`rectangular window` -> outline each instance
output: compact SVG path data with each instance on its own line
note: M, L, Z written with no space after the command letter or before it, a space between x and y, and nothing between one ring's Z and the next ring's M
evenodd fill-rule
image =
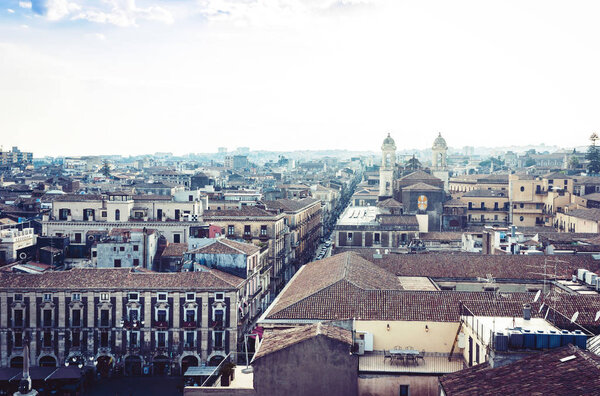
M24 326L23 319L23 310L21 309L15 309L14 312L14 326L19 328Z
M214 349L222 349L224 348L224 344L223 340L224 336L224 332L222 331L213 331L213 343Z
M157 335L157 346L160 348L165 348L166 346L166 333L164 332L158 332Z
M114 259L114 267L116 268L120 268L121 266L121 259Z
M108 327L109 325L109 310L106 309L102 309L100 312L100 326L103 327Z
M260 234L260 235L265 236L267 235L267 226L265 225L261 225Z
M100 346L105 348L109 346L109 333L106 331L104 331L100 333Z
M133 258L133 266L139 266L139 259L135 258L134 260Z
M215 301L223 301L224 299L224 293L215 293Z
M173 242L176 243L180 243L181 241L181 235L179 234L174 234L173 237Z
M185 335L185 346L188 347L194 347L195 342L195 336L194 332L186 332Z
M52 327L52 310L50 309L47 309L43 310L43 327Z
M195 301L195 293L186 293L186 301Z
M17 294L14 294L14 300L17 301L22 301L23 299L23 294L19 293L15 293Z
M71 342L72 347L80 347L80 339L81 341L80 332L78 331L73 331L72 334L72 338Z
M123 252L125 249L125 247L124 246L120 246L119 249L119 251Z
M131 301L138 301L139 298L139 294L137 293L129 293L128 296L128 300Z
M161 310L157 310L157 321L160 322L166 322L167 320L167 311L163 309L159 309Z
M44 296L44 301L51 301L52 299L52 295L49 293L45 293Z
M139 245L133 245L133 251L139 251Z
M228 225L228 235L234 235L235 233L235 227L232 225Z
M20 332L14 332L13 335L14 348L19 348L23 347L23 334Z
M157 300L159 301L166 302L167 300L167 293L158 293L158 297Z
M140 315L139 314L139 310L137 309L130 309L129 312L129 321L133 323L134 322L138 321Z
M80 327L81 325L81 310L77 309L73 309L75 310L72 310L72 315L71 326L74 327Z
M49 348L47 347L52 347L52 333L49 331L45 331L43 335L43 347Z
M101 217L106 218L107 216L107 211L102 211L101 213Z
M72 300L75 301L80 301L81 299L81 294L79 293L73 293L72 296Z
M249 236L247 235L251 235L251 226L249 225L245 225L244 228L244 235Z
M409 385L400 385L399 394L399 396L409 396Z
M139 345L139 332L135 331L131 331L133 332L130 332L130 347L138 347Z
M187 322L191 322L195 321L195 310L187 309L185 315L185 321Z
M75 233L74 243L78 243L77 244L81 243L82 238L82 234L80 233Z

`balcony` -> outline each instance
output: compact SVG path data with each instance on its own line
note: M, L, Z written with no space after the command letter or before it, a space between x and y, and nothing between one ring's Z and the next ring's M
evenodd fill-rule
M210 327L218 328L222 328L224 327L223 320L215 320L210 322Z
M259 236L259 240L262 241L266 241L271 238L270 237L268 234L260 234Z
M263 289L262 285L257 288L257 290L248 298L251 300L255 298L262 293Z
M182 327L185 329L193 329L197 327L197 322L195 321L184 321Z
M248 240L252 240L253 238L252 234L250 233L245 233L244 232L243 239Z
M153 327L157 328L164 329L168 328L168 322L166 321L154 321L153 326Z
M138 320L134 320L132 321L124 321L123 323L123 327L129 329L138 329L144 326L142 322Z

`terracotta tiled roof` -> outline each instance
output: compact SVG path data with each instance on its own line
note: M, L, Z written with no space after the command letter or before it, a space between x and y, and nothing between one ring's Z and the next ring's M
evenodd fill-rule
M243 206L239 209L223 210L205 210L203 216L204 220L211 219L222 217L270 217L277 216L272 213L263 209L259 208L255 206Z
M402 190L406 190L411 191L409 190L422 191L438 191L442 189L422 182L418 182L420 183L413 184L402 188Z
M90 290L128 289L147 290L161 289L174 290L186 289L199 290L231 290L242 284L244 280L240 278L215 269L202 268L204 271L175 273L141 272L124 268L120 269L74 269L66 271L59 271L47 272L37 275L10 273L0 273L0 290L21 289L68 290Z
M426 172L421 170L417 170L417 171L411 173L407 175L400 178L399 180L431 180L440 181L442 180Z
M597 394L600 387L600 358L594 354L570 345L530 356L508 365L492 368L486 363L442 376L439 381L446 395L450 396L459 395L566 395L572 396ZM565 361L560 360L571 356L575 357Z
M185 252L187 252L188 247L188 243L169 243L162 253L162 257L182 257Z
M264 201L265 206L270 210L273 209L292 212L295 212L313 205L317 202L321 201L316 199L310 198L305 198L303 199L280 199L272 201Z
M265 331L263 339L252 361L254 361L262 357L280 350L285 349L293 345L318 336L322 336L336 340L344 343L350 345L352 344L352 335L350 331L341 328L333 325L324 324L320 322L316 324L301 326L297 326L289 329L281 330Z
M378 267L372 263L353 253L348 252L310 263L302 267L301 273L296 276L286 289L286 293L281 294L272 310L274 313L303 299L339 283L343 283L346 287L364 290L382 290L386 289L401 290L402 286L397 278L392 274Z
M462 241L462 232L430 232L426 233L420 233L419 238L424 241Z
M504 191L492 190L482 189L478 189L476 190L472 190L467 192L463 194L463 197L499 197L508 198L508 192Z
M419 226L418 220L415 215L385 215L377 215L377 218L382 225L404 225Z
M565 215L570 216L587 220L596 221L600 221L600 209L582 208L584 209L579 209L569 210Z
M226 239L218 239L206 245L192 251L189 253L210 254L243 254L250 255L254 254L260 250L258 246L251 244L234 241Z
M379 202L378 202L376 206L382 208L390 208L403 207L403 204L399 202L393 198L389 198L383 201Z
M553 259L562 261L557 267L557 278L562 279L570 279L578 268L584 268L596 272L600 271L600 261L595 260L589 255L575 255L547 256L525 255L489 255L456 253L452 254L444 253L432 253L411 255L389 254L385 255L380 259L373 258L373 250L360 250L360 254L366 259L387 270L399 276L428 276L434 278L470 278L485 277L489 274L496 278L505 279L528 279L539 280L544 278L543 273L544 264L546 260L554 276L554 268Z

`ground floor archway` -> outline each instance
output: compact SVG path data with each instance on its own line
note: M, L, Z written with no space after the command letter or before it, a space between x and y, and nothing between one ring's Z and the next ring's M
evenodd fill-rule
M96 364L96 369L99 374L103 377L107 377L109 374L114 362L112 356L104 355L97 357Z
M159 355L153 358L153 375L158 376L164 376L169 375L170 361L168 357L163 355Z
M52 356L48 355L46 356L42 356L39 360L39 366L42 367L55 367L57 366L57 362L55 358Z
M186 370L190 367L195 366L199 366L199 361L197 357L193 355L187 355L182 358L181 363L181 371L182 375L185 374Z
M130 355L125 358L124 363L124 374L127 376L140 376L142 373L142 357L135 355Z
M23 368L23 357L21 356L15 356L17 357L13 357L10 361L10 364L9 364L11 368Z

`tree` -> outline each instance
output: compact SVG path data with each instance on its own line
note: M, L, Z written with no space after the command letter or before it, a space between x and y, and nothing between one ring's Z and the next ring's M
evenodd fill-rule
M536 164L535 159L531 158L528 158L525 163L525 167L535 166L534 165Z
M569 160L569 167L572 169L577 169L580 165L579 159L575 156L571 156Z
M597 134L593 133L590 137L591 144L588 148L587 154L585 159L589 161L587 168L589 173L596 174L600 173L600 152L595 142L599 139Z
M110 166L109 161L105 159L103 163L103 165L101 169L101 173L107 178L111 176L110 170Z

